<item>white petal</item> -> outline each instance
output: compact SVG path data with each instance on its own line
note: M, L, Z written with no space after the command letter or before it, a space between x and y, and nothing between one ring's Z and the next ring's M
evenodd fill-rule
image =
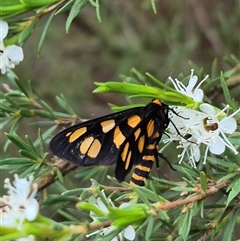
M187 88L186 86L187 92L192 91L197 82L198 78L195 74L194 76L191 77L189 81Z
M10 45L5 48L5 53L8 57L13 63L17 64L21 61L22 61L24 57L22 48L18 46L14 45Z
M31 236L20 238L18 238L17 241L35 241L35 239L33 235L29 235Z
M25 212L26 218L28 221L32 221L35 220L38 214L39 209L39 205L36 199L32 199L28 202L28 206L26 208Z
M224 143L219 136L218 136L214 138L214 142L210 143L209 147L209 151L214 154L218 155L222 154L225 150L225 145Z
M0 54L0 65L1 73L4 74L6 73L9 68L11 68L11 65L8 58L5 54Z
M195 148L193 145L195 144L192 144L192 151L191 152L193 161L196 162L198 162L200 159L200 153L199 146L196 145Z
M196 89L194 92L193 97L194 101L201 102L203 99L203 95L204 97L203 91L200 89Z
M233 118L225 117L220 121L219 125L219 129L220 128L222 132L229 134L234 132L236 130L237 126L236 120Z
M1 41L7 36L8 30L8 23L4 21L0 20L0 41Z
M123 203L118 207L121 208L129 207L131 205L128 203Z
M129 240L134 240L136 235L134 228L130 225L123 231L124 233L124 237Z
M118 241L118 239L119 238L115 237L110 241Z
M205 104L201 104L199 107L201 111L207 114L211 115L215 115L215 111L213 107L214 106L209 105L211 104L203 103Z
M99 209L104 212L108 212L108 210L106 206L99 197L98 199L97 197L96 203Z

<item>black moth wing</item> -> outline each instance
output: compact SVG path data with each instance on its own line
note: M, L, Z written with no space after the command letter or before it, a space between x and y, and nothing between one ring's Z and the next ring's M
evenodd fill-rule
M116 178L120 181L123 181L125 177L129 172L134 164L137 164L141 162L146 146L150 144L154 141L157 145L169 122L168 115L168 106L161 103L160 101L156 100L144 107L138 107L112 114L84 122L70 127L62 131L53 138L50 143L50 149L52 153L60 158L73 162L81 166L110 165L117 163L115 174ZM157 133L158 137L153 139L153 136L148 135L148 125L151 121L153 124L153 134ZM139 143L142 143L142 147L139 149ZM140 141L142 137L144 137L144 142ZM157 146L154 151L157 153Z
M123 161L120 155L115 171L115 176L119 181L123 181L131 169L133 165L135 165L146 162L141 158L145 155L148 155L154 153L155 160L158 156L158 152L157 145L158 144L163 134L169 123L169 119L168 114L169 107L162 103L157 101L155 104L153 100L153 103L148 104L144 109L142 109L141 113L138 113L141 118L141 122L136 126L128 136L126 140L122 145L120 151L121 154L124 153L124 150L127 143L130 143L130 148L129 149L132 153L131 160L128 166L127 161ZM148 150L146 146L152 145L156 145L156 147L152 150ZM137 139L135 134L140 128L140 133ZM149 137L150 128L152 121L152 133ZM139 148L142 142L142 137L144 141L141 150ZM152 162L148 164L144 164L144 166L152 166Z
M56 135L51 141L49 145L50 149L52 153L60 158L70 161L82 166L105 165L111 165L117 162L119 157L119 148L117 148L113 141L114 137L114 131L117 127L121 126L123 133L126 138L131 133L132 129L131 127L127 125L127 119L137 113L141 113L144 107L138 107L111 114L74 125L70 127L65 129ZM89 137L99 140L100 145L100 149L97 156L93 158L86 154L82 154L80 151L80 147L83 143ZM114 124L113 128L106 132L103 132L103 128L100 124L110 120L114 120ZM87 129L85 133L80 135L74 141L70 142L70 138L71 134L69 134L81 129L83 128Z

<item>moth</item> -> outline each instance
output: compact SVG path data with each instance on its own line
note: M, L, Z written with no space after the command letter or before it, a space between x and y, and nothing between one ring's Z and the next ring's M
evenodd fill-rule
M155 98L152 102L143 107L137 107L118 112L77 124L65 129L56 135L50 142L50 149L55 156L77 164L81 166L94 166L101 165L108 166L116 163L115 176L118 181L123 181L134 165L134 171L133 171L130 183L132 185L144 186L144 182L148 176L154 162L157 161L159 155L158 150L158 144L170 121L168 116L169 110L169 106Z

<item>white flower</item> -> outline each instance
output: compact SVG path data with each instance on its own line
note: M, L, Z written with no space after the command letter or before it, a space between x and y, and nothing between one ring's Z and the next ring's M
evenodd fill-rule
M184 149L180 155L180 164L186 155L192 166L196 167L195 163L199 161L201 157L199 147L201 145L205 145L206 147L203 163L204 165L206 162L208 151L209 151L213 154L219 155L223 153L226 147L230 148L236 155L238 153L234 146L231 144L226 135L234 132L237 126L236 121L233 116L240 112L240 109L239 109L231 115L227 116L224 112L230 106L227 106L222 110L220 112L216 112L212 105L206 104L200 104L200 111L193 110L180 107L175 110L180 114L178 115L172 115L171 118L172 123L169 124L168 132L170 139L164 142L177 141L179 142L178 148ZM223 116L223 118L219 118Z
M31 221L35 220L38 214L39 206L37 200L34 198L37 192L37 184L32 184L34 178L32 177L21 179L15 174L15 180L14 185L11 186L9 178L5 179L5 183L4 187L8 189L8 195L3 196L0 200L5 206L0 210L2 218L1 219L1 226L8 227L16 228L20 230L24 221L24 220Z
M27 237L18 238L16 241L35 241L35 239L33 235L30 235Z
M207 146L205 154L204 163L206 162L206 157L208 149L212 153L218 155L222 154L225 150L226 147L230 148L235 154L238 154L238 152L230 142L227 138L226 134L230 134L234 132L236 130L237 126L236 120L232 117L235 115L240 111L240 109L239 109L231 115L230 116L226 116L223 118L219 120L219 118L229 106L226 106L224 109L217 113L211 105L207 104L204 104L200 105L200 110L204 113L206 114L206 118L202 121L201 126L201 130L196 137L199 143L201 142Z
M136 235L134 228L133 229L132 225L130 225L123 230L115 237L110 241L116 241L128 239L126 240L134 240ZM113 226L110 226L94 232L87 235L87 237L100 233L100 235L107 235L117 230L117 228ZM107 214L109 212L108 208L99 197L95 201L95 205L102 211ZM101 221L101 217L100 216L98 220L98 215L92 212L90 212L90 215L94 222L99 221ZM125 207L129 204L125 203L124 203L119 206L120 209ZM113 207L115 207L111 199L108 199L109 204ZM102 193L104 197L106 197L103 189L102 192Z
M19 62L23 60L24 54L23 56L23 51L21 47L14 45L10 45L6 47L4 45L3 39L7 36L8 30L8 23L4 21L0 20L0 65L1 73L4 74L10 69L14 68Z
M174 109L179 114L170 113L170 117L171 121L167 130L167 131L169 138L164 140L165 143L172 142L179 142L178 149L183 149L182 153L177 156L180 158L179 163L181 163L184 159L185 155L186 155L189 161L192 166L196 167L195 163L199 161L201 156L200 155L200 151L199 146L195 137L195 126L199 124L204 117L203 116L201 112L190 109L186 109L182 107L179 107Z
M186 88L178 79L173 80L170 76L169 79L172 83L174 87L177 91L190 97L196 102L202 102L203 98L203 92L200 88L201 84L208 78L208 75L196 86L198 79L199 78L195 75L193 75L194 71L192 68L191 73L191 74L188 85Z

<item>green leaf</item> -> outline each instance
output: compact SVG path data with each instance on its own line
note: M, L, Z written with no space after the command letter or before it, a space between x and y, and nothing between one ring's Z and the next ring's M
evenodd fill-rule
M68 10L68 8L69 10L71 6L75 0L69 0L66 4L57 10L55 14L56 14L56 15L64 12Z
M88 191L88 189L84 188L75 188L77 189L73 189L65 191L60 195L65 196L79 196L83 193L81 192ZM85 199L80 199L83 200Z
M29 151L23 150L19 150L19 153L23 156L28 158L32 160L38 160L38 156Z
M174 187L169 189L180 192L185 192L185 191L189 192L193 192L193 188L191 187Z
M20 108L19 104L10 97L7 95L5 95L6 100L12 105L12 107L16 109L17 110L21 109Z
M56 119L55 116L54 116L50 113L48 111L44 110L33 109L34 113L38 116L40 117L47 118L54 120Z
M22 174L20 174L21 179L23 177L29 176L31 174L32 176L32 174L39 166L38 162L37 164L33 164L28 167L30 168L26 168L26 166L22 166L25 167L24 170L18 171Z
M86 202L81 202L76 205L77 207L77 208L85 210L94 212L95 214L102 215L102 216L106 214L105 213L95 205L90 204Z
M233 106L231 95L230 93L224 77L222 72L220 77L221 83L221 85L225 99L227 104L231 106Z
M58 180L62 183L64 183L63 176L63 175L59 169L57 167L56 172Z
M49 27L54 15L55 15L55 11L54 10L48 19L45 25L41 35L40 38L38 45L37 52L37 53L39 57L43 44L44 41ZM33 0L35 1L33 2L39 2L37 1Z
M19 43L23 43L28 39L32 32L39 20L40 19L34 18L36 19L33 19L31 23L23 30L19 36L19 40L18 41Z
M40 157L37 152L36 147L32 142L28 135L26 135L25 138L27 139L28 143L28 150L33 152L36 156Z
M55 4L53 3L60 1L58 0L42 0L38 1L34 0L21 0L21 2L32 8L40 7L42 6L46 6L51 4Z
M156 0L151 0L151 3L154 14L155 13L156 15L157 11L155 1Z
M26 97L30 98L29 94L28 94L26 89L23 85L21 81L17 78L17 75L14 79L14 80L18 87L21 91Z
M2 129L13 120L16 118L12 117L8 117L6 120L0 123L0 129Z
M15 133L9 134L11 133L5 133L9 140L13 143L18 147L20 148L18 149L28 150L28 146L26 142L25 142Z
M74 18L81 12L88 2L90 0L76 0L73 5L71 9L68 17L66 23L66 30L68 33L71 24Z
M10 158L6 158L2 160L0 160L0 164L1 166L6 165L20 165L29 164L30 162L29 158L12 157Z
M32 109L21 108L20 107L19 112L22 117L26 117L29 118L30 117L34 117L35 115L34 111L30 110Z
M179 232L183 238L184 239L186 239L189 233L192 222L192 212L193 212L191 208L187 211L188 212L184 214L183 213L184 217L182 220L181 226L179 230Z
M0 13L0 17L9 18L20 14L25 12L29 10L29 8L22 4L19 4L19 0L4 0L6 1L1 1L1 4L0 9L1 9Z
M61 93L60 97L58 96L56 96L57 101L62 108L66 110L69 114L74 115L75 115L75 113L68 103L67 102L67 101L63 95Z
M218 183L223 182L221 181L229 180L238 175L240 174L236 172L233 173L227 174L228 175L224 176L218 180Z
M231 190L228 196L227 202L227 206L238 194L239 196L240 190L240 178L239 178L236 180L235 181L234 185L233 185Z
M211 73L211 77L210 75L211 79L216 79L218 76L217 70L218 60L216 59L215 58L212 64Z
M235 227L238 216L238 209L236 209L231 216L228 221L226 227L223 232L223 235L222 240L226 241L230 241L234 240L232 238L234 231L234 227ZM237 229L239 228L238 226Z
M207 181L205 173L202 171L200 173L200 179L201 187L204 192L206 192L207 188Z
M155 221L153 217L149 217L148 220L148 222L145 234L145 240L149 240L151 236L153 230L154 224Z
M101 23L100 8L99 0L95 0L95 3L94 0L89 0L89 2L93 5L91 6L95 7L96 11L96 15L99 22Z
M147 98L145 97L159 99L166 104L179 106L190 105L195 105L195 103L191 98L180 93L169 87L164 85L164 88L169 90L170 91L165 91L165 90L154 87L148 86L149 85L144 85L128 83L115 82L111 81L112 82L101 83L103 82L95 82L95 85L99 86L92 92L94 93L109 92L126 93L125 94L133 95L138 97L142 97Z
M7 1L1 1L0 4L1 7L8 6L12 6L13 8L18 5L19 5L20 1L21 0L9 0Z
M149 206L151 205L148 199L145 195L145 188L143 187L133 186L134 193L135 191L136 193L141 200L146 204Z
M232 163L228 161L225 161L222 157L221 159L216 157L210 157L210 156L206 159L213 164L218 166L222 166L224 167L236 169L237 168L236 164Z
M41 139L40 136L35 140L37 141L34 141L33 145L36 146L40 145L41 150L40 151L41 155L43 155L45 151L44 146L44 140L45 140L56 130L58 126L56 125L55 125L51 127L47 130L43 134L39 133L41 135ZM40 128L39 131L40 133Z
M41 130L39 127L38 131L38 135L37 144L39 144L40 148L40 151L42 157L45 153L44 143L44 139L42 133L41 134ZM34 142L33 145L36 146L36 144L35 144L36 142ZM51 128L54 129L53 127L56 127L54 126ZM49 136L48 134L47 136Z

